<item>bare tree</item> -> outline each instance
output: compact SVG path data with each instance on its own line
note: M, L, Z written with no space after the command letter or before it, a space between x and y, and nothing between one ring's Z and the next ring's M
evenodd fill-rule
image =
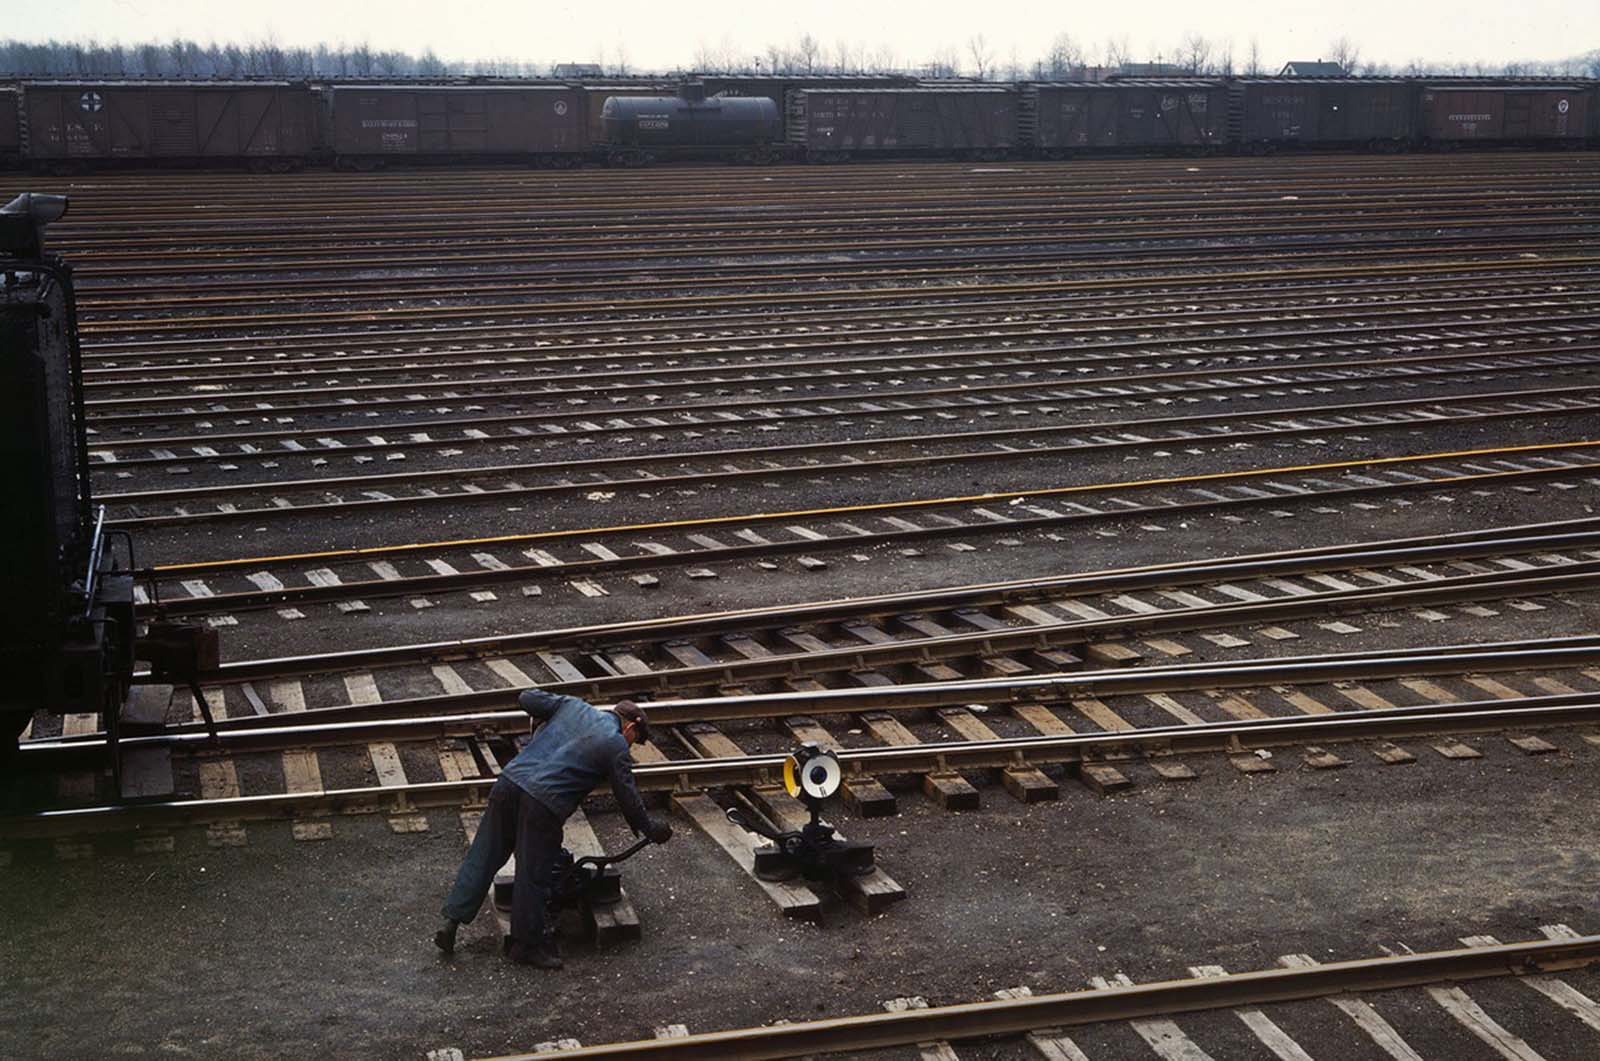
M979 80L987 80L992 72L994 61L993 52L984 34L978 33L969 38L967 46L975 76Z
M1209 72L1210 57L1212 52L1212 44L1205 36L1192 32L1186 35L1177 53L1179 64L1193 74L1203 74Z
M1259 40L1254 34L1250 39L1245 68L1245 74L1249 76L1259 76L1262 72L1262 67Z
M1330 44L1327 52L1329 61L1338 63L1346 73L1352 72L1359 61L1360 55L1360 49L1346 36L1341 36Z
M926 76L932 78L952 78L956 76L959 64L959 57L955 48L947 46L935 53L923 67Z
M1230 37L1221 47L1214 65L1214 72L1220 75L1228 77L1234 76L1235 72L1233 53L1233 43Z
M1107 39L1104 52L1104 65L1114 69L1122 67L1130 60L1131 50L1128 36L1125 34L1120 37L1111 37Z
M807 74L815 73L821 54L821 45L810 33L804 33L799 40L794 49L798 65L803 72Z
M1064 79L1075 75L1081 71L1085 64L1084 51L1068 33L1061 32L1053 40L1043 62L1042 74L1053 79Z

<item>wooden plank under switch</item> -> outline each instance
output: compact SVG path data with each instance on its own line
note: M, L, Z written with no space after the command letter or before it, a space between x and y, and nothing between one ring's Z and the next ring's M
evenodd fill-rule
M671 804L728 854L742 870L754 880L787 917L815 921L820 919L821 903L816 894L802 884L765 881L755 876L754 843L766 842L729 822L721 808L707 796L700 794L674 794Z
M837 882L839 894L864 914L875 915L906 896L904 889L876 865L871 873L858 876L841 876ZM739 798L782 830L797 830L809 822L809 813L799 801L789 796L786 790L776 786L757 786L739 794ZM835 834L839 840L847 839L837 828Z
M617 903L591 906L585 911L595 943L602 946L640 938L642 931L639 917L624 888L621 892L621 897ZM606 853L580 808L568 818L564 826L563 845L576 858L602 855Z

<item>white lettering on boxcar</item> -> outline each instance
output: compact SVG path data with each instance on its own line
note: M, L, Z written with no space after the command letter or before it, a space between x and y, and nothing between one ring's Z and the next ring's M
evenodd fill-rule
M407 119L362 119L360 124L362 129L402 129L417 128L417 120Z

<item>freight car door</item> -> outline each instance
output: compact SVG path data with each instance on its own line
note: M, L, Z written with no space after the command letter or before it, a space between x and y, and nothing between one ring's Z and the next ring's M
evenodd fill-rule
M1507 92L1505 102L1503 135L1505 139L1516 140L1525 139L1534 135L1531 116L1532 112L1533 94L1524 92Z
M240 108L247 96L261 98L269 93L245 90L199 92L196 104L198 154L205 156L236 156L243 153L240 134L241 120Z
M151 128L151 154L164 157L192 157L199 154L198 130L195 91L187 89L150 93L149 117Z
M1344 141L1353 138L1350 93L1345 87L1329 85L1321 87L1318 116L1317 139L1324 141Z

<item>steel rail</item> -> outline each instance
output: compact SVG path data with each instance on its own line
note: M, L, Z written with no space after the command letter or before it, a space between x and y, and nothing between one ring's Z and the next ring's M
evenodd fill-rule
M859 281L882 276L917 277L980 275L980 269L1009 276L1060 273L1064 262L1101 265L1136 261L1139 268L1203 261L1209 265L1263 259L1292 262L1313 254L1331 260L1371 255L1375 250L1426 258L1446 253L1533 252L1549 246L1547 241L1481 243L1466 234L1436 237L1421 245L1415 240L1368 240L1358 248L1330 247L1323 243L1278 243L1269 248L1213 244L1180 258L1168 247L1124 247L1111 251L974 253L953 264L943 255L896 256L858 254L845 263L798 262L777 272L777 264L766 264L764 272L753 272L750 266L707 263L660 263L632 274L611 269L562 268L555 276L547 269L525 268L457 274L437 286L424 286L422 277L416 286L395 288L393 279L340 275L274 277L258 283L242 280L184 283L184 291L213 291L217 294L171 294L171 279L90 287L105 294L89 301L85 319L114 319L119 310L149 311L151 294L161 294L163 308L267 305L294 297L306 302L461 296L468 291L491 287L502 293L529 291L640 291L642 277L662 286L692 284L699 288L756 287L772 288L850 276ZM1580 247L1589 241L1576 237L1567 243Z
M1511 326L1533 322L1550 325L1593 320L1600 293L1585 291L1556 294L1500 295L1447 306L1375 305L1294 306L1267 312L1197 310L1131 324L1126 314L1064 317L1052 320L986 321L970 324L864 329L807 336L803 341L759 333L747 339L700 341L699 345L720 358L740 354L768 357L792 353L893 348L898 352L935 344L1009 343L1002 348L1013 355L1034 353L1042 343L1058 344L1063 333L1081 333L1099 340L1125 335L1145 336L1182 327L1197 329L1192 341L1245 338L1236 331L1248 325L1264 338L1295 336L1316 337L1335 325L1367 336L1403 328ZM221 383L281 384L330 377L348 378L354 371L340 360L323 361L324 368L287 371L276 361L251 362L252 372L207 373L205 365L179 373L164 365L165 374L154 378L99 380L89 386L95 391L185 387ZM459 369L478 372L562 365L599 359L591 350L575 358L507 358L501 349L498 361L458 350L459 362L423 361L415 365L387 363L392 375ZM640 358L608 343L608 363ZM783 361L745 361L738 368L793 367ZM717 364L688 366L700 372L727 372L731 365ZM493 382L526 383L537 377L500 375ZM420 385L438 387L443 383L433 378ZM244 393L271 397L284 391ZM645 350L653 358L658 347L652 343ZM398 389L397 382L380 389ZM837 356L828 363L839 368Z
M1577 547L1600 540L1600 516L1580 519L1452 532L1443 534L1172 562L962 586L602 624L281 658L307 670L348 669L401 661L481 658L529 650L695 637L772 625L803 625L883 614L907 614L1040 600L1071 594L1082 595L1197 584L1243 578L1421 563ZM215 561L140 569L138 577L174 579L215 569ZM260 566L271 558L230 559L231 567ZM222 663L220 674L229 674L260 660Z
M1420 425L1456 425L1530 416L1527 401L1545 399L1540 416L1593 415L1596 408L1570 404L1579 396L1600 395L1600 384L1365 401L1357 404L1319 404L1237 412L1132 418L1121 420L814 441L765 446L667 452L479 466L415 469L404 472L264 480L145 490L100 491L96 500L108 504L135 505L150 502L350 488L370 488L444 480L455 482L481 477L529 476L570 477L604 468L635 472L651 468L762 457L770 460L798 454L844 454L849 467L865 471L927 461L958 462L1041 457L1219 441L1229 442L1415 428ZM1158 429L1181 432L1197 425L1262 425L1294 419L1340 416L1354 411L1377 413L1399 411L1415 413L1416 419L1298 426L1249 426L1217 435L1172 434L1140 439L1085 440L1071 445L936 453L930 447L1023 439L1044 439ZM735 472L722 467L711 473L720 481L757 476L778 478L846 465L801 463ZM608 486L608 479L539 485L548 492L584 492ZM920 450L911 457L849 458L850 450L894 450L904 447ZM652 476L666 485L682 481L676 473ZM1473 410L1506 402L1517 408ZM166 447L171 443L164 439L151 444Z
M1303 1000L1359 992L1384 991L1435 984L1580 969L1600 961L1600 935L1323 963L1304 968L1276 969L1128 986L797 1022L751 1028L525 1054L502 1055L485 1061L545 1061L550 1058L662 1061L745 1061L873 1050L938 1041L956 1041L1019 1034L1043 1028L1067 1027Z
M1466 206L1455 192L1404 196L1387 191L1342 195L1337 213L1326 206L1263 196L1256 199L1152 202L1129 208L1125 195L1108 196L1102 206L1046 200L1036 203L985 202L956 209L938 205L890 206L804 215L780 214L737 220L699 216L651 216L643 220L655 227L649 235L716 238L760 233L847 234L855 226L882 223L898 231L933 232L940 226L960 230L1025 221L1031 225L1057 217L1077 224L1186 222L1206 217L1230 220L1244 215L1303 221L1319 218L1349 218L1354 212L1362 219L1427 216L1421 210L1443 211L1449 216L1507 217L1518 210L1529 214L1569 210L1573 205L1596 202L1594 191L1575 189L1519 193L1515 201ZM420 242L412 237L530 237L623 238L640 235L639 226L627 218L603 221L489 209L461 215L442 232L437 218L396 219L341 214L326 225L285 230L285 226L246 220L223 225L199 217L158 231L120 234L97 231L94 235L69 233L59 240L62 249L160 250L179 252L198 245L221 243L242 247L301 239L314 246L316 238ZM920 221L932 223L920 230L910 227Z
M1429 539L1436 544L1403 551L1362 550L1341 557L1324 551L1289 551L1281 561L1191 561L1184 565L1156 565L1126 576L1088 574L1024 580L1005 591L935 591L866 601L899 600L904 608L951 607L954 600L971 605L982 599L992 602L1043 599L1048 595L1097 593L1204 583L1222 578L1221 571L1233 572L1232 577L1342 570L1398 562L1427 562L1436 558L1453 559L1575 547L1593 541L1589 534L1579 533L1519 539L1474 540L1472 545L1444 545L1437 536ZM153 601L137 605L139 615L187 616L354 599L373 599L464 590L472 587L543 578L567 579L610 572L723 561L729 558L724 548L679 552L669 557L649 555L611 559L590 558L551 566L527 565L443 574L401 576L397 578L344 580L334 585L313 585L214 593L209 596L180 597L164 592L159 608ZM170 581L215 569L203 562L195 564L170 564L139 571L140 577ZM829 615L859 614L875 605L854 601L833 605ZM817 606L784 607L784 625L793 625ZM743 556L765 555L754 544L736 547ZM495 642L505 644L524 635L497 635ZM231 561L233 567L251 565L251 558ZM663 620L646 620L645 628L656 629ZM590 627L585 637L597 637L597 628ZM812 549L831 543L813 542Z
M680 239L639 233L632 241L619 236L607 241L543 240L539 243L573 243L572 250L531 250L526 243L510 244L510 251L493 247L473 253L486 244L477 238L440 239L426 243L418 254L410 242L328 244L327 253L339 255L340 268L386 268L417 263L530 262L562 263L571 259L635 261L705 256L742 257L754 255L828 253L866 248L876 251L1020 246L1101 244L1118 240L1200 240L1213 237L1304 235L1304 225L1200 222L1186 227L1160 227L1162 223L1112 222L1085 230L1081 221L1028 225L1028 231L937 229L901 231L893 226L862 230L858 236L795 236L786 242L772 242L783 237L763 234L731 240L699 235ZM1520 215L1501 212L1482 217L1430 216L1412 211L1399 223L1380 217L1351 219L1343 211L1324 215L1341 221L1318 220L1314 232L1345 239L1371 233L1507 230L1555 235L1587 234L1600 220L1600 209ZM255 272L306 269L300 250L229 249L189 250L167 258L175 263L220 272L242 265ZM149 262L149 254L80 251L85 267L134 277L172 272L171 264L122 264Z
M1205 342L1232 342L1339 337L1341 346L1349 346L1357 336L1367 339L1418 330L1472 329L1481 343L1484 328L1509 329L1531 325L1552 330L1600 323L1600 304L1552 313L1548 306L1531 306L1521 313L1489 317L1485 311L1451 310L1437 315L1410 307L1359 312L1298 313L1268 326L1246 313L1233 320L1209 322L1206 329L1197 329L1183 317L1159 321L1131 321L1123 316L1105 317L1085 328L1076 342L1061 342L1062 327L1040 328L1030 322L1024 323L1042 342L1025 345L1001 345L920 355L956 362L981 357L1042 357L1046 353L1081 355L1092 351L1132 348L1144 351L1177 345L1187 350ZM222 398L253 403L305 398L306 388L269 389L87 399L85 405L94 412L127 406L172 406ZM869 358L904 363L917 356L910 349L950 344L952 336L911 334L889 341L840 335L806 344L838 353L894 346L896 352ZM362 384L345 390L372 393L454 390L463 384L458 380L406 381ZM559 378L546 375L501 376L490 381L505 389L523 385L547 386ZM794 352L795 346L777 348L757 342L747 347L719 343L718 357L750 351L768 355ZM712 371L728 374L761 366L717 366ZM682 373L637 369L634 373L657 377ZM1350 324L1351 318L1384 317L1376 323ZM985 340L985 328L979 325L968 339ZM831 367L848 368L852 362L830 359ZM689 372L707 373L707 365L687 366ZM782 361L770 367L793 371ZM1061 366L1058 358L1043 363Z
M773 522L896 510L911 511L954 505L1086 493L1102 490L1181 485L1187 483L1257 478L1308 471L1382 467L1465 456L1488 456L1565 449L1585 450L1600 447L1600 441L1512 447L1462 453L1437 453L1413 457L1379 458L1331 464L1289 467L1077 487L1046 488L971 496L862 504L821 509L692 518L683 520L577 528L442 541L312 551L264 557L235 558L187 562L186 568L218 571L250 564L307 560L373 559L469 545L489 546L554 542L584 537ZM1585 466L1571 464L1528 469L1454 474L1433 479L1417 477L1394 481L1370 480L1299 496L1327 499L1378 495L1472 483L1512 482L1585 472ZM1003 525L1014 530L1059 526L1089 520L1121 518L1153 512L1168 514L1196 513L1285 502L1287 494L1175 503L1168 501L1109 512L1064 514L1011 520ZM963 523L851 536L856 541L898 541L908 537L933 538L973 533L980 525ZM731 546L715 554L725 559L743 555L745 550L768 546ZM628 558L628 562L644 563L643 558Z
M708 368L692 366L576 371L528 378L543 385L523 388L492 386L496 379L413 385L405 396L318 402L311 387L289 391L299 401L268 406L233 407L205 394L174 396L159 410L143 411L139 398L117 400L123 410L94 409L95 425L101 430L148 423L207 420L222 416L264 418L285 413L345 415L402 410L459 402L488 402L514 406L521 401L549 402L572 397L612 401L737 384L747 390L791 384L814 387L820 382L863 388L835 393L786 395L787 403L798 407L877 397L956 398L967 392L959 386L922 387L888 394L876 386L915 371L1007 377L1029 371L1047 374L1043 380L1028 379L1008 386L1062 389L1199 381L1198 389L1221 389L1227 385L1207 382L1240 378L1239 389L1258 376L1290 373L1307 385L1381 378L1414 367L1432 375L1470 375L1478 364L1518 358L1555 359L1548 366L1592 364L1597 348L1593 333L1557 328L1543 334L1524 327L1496 341L1519 345L1385 357L1346 357L1354 344L1293 334L1300 348L1294 355L1268 358L1269 350L1233 336L1200 356L1212 364L1182 369L1162 368L1162 348L1184 349L1181 340L1128 340L1009 349L1004 347L917 354L872 354ZM1432 329L1432 344L1484 342L1483 329L1454 326ZM1104 375L1064 374L1063 361L1069 359L1113 371ZM1356 347L1422 345L1405 333ZM365 393L372 388L357 385L340 389ZM104 405L105 400L89 399L89 407Z
M1524 707L1500 700L1377 711L1170 726L1123 731L837 750L847 776L913 774L960 769L1002 769L1025 765L1073 765L1147 754L1242 753L1294 745L1449 734L1549 728L1592 723L1600 716L1600 696L1530 698ZM241 820L284 819L316 815L454 806L479 798L496 780L494 776L459 780L209 799L188 799L43 810L0 817L0 839L35 839L109 830L158 829ZM343 729L280 727L224 736L228 747L243 750L384 739L430 739L446 736L475 736L487 731L526 732L529 718L519 710L450 717L334 723ZM634 778L643 791L663 792L778 783L786 757L784 753L723 758L678 760L635 764ZM19 755L59 761L90 757L103 747L92 740L28 742ZM204 734L188 734L164 743L204 746ZM129 738L148 747L164 738Z
M690 250L629 268L630 261L613 261L610 269L569 269L567 263L583 259L532 260L521 254L484 254L449 264L465 283L452 286L420 286L405 293L412 297L469 297L469 289L493 288L500 295L534 291L547 295L692 286L704 290L788 287L827 280L932 279L984 274L1017 278L1061 274L1067 265L1080 269L1145 271L1188 264L1219 268L1271 262L1288 265L1319 259L1327 264L1362 258L1391 263L1489 255L1500 261L1512 254L1540 253L1549 247L1550 234L1505 233L1501 240L1486 244L1475 230L1388 238L1364 238L1331 246L1283 240L1254 251L1218 239L1181 254L1177 238L1112 239L1083 247L1059 247L1053 255L1029 249L1051 241L1041 240L987 249L969 248L958 264L942 253L886 247L853 247L829 269L824 263L842 252L806 253L778 262L772 254L738 269L730 255ZM348 287L350 296L401 297L401 292L361 278L336 259L307 259L302 262L234 263L214 267L236 278L259 275L277 295L227 294L180 296L174 301L187 314L284 302L285 292L320 291L323 297L300 301L330 301L330 291ZM171 287L189 265L169 258L173 264L116 282L117 270L102 269L100 283L90 289L102 293L89 319L99 322L127 319L114 311L140 306L124 294L137 291L158 292ZM412 258L394 258L387 271L404 261L420 265L434 283L443 279L435 257L418 251ZM1596 233L1588 229L1561 234L1568 250L1592 245ZM502 272L510 279L502 286L487 283ZM243 286L242 278L226 282Z
M1398 655L1388 650L1115 670L1036 674L1024 677L969 679L783 693L743 693L717 696L652 700L651 719L663 725L808 715L892 711L967 705L977 702L999 705L1115 695L1385 679L1402 676L1498 672L1582 666L1600 659L1600 636L1522 642L1475 644L1419 649ZM294 713L292 724L301 726L401 718L434 718L507 709L521 690L509 688L396 699L380 703L340 705ZM219 733L282 726L283 714L256 714L216 720ZM204 733L201 723L184 723L168 728L170 734ZM551 692L583 691L576 682L540 685Z
M798 651L669 668L636 674L626 673L544 683L544 689L597 699L649 694L657 696L677 691L899 666L1079 646L1091 641L1290 621L1336 613L1384 610L1569 592L1600 585L1600 561L1543 577L1515 578L1496 574L1464 576L1435 583L1327 593L1245 604L1236 604L1088 620L1065 620L1053 626L1038 625L839 647L824 651ZM496 703L517 690L502 689L458 694L458 701ZM410 701L426 706L432 698Z
M1208 286L1223 282L1242 282L1348 278L1403 273L1432 273L1471 272L1470 263L1444 262L1314 267L1303 269L1250 270L1239 272L1015 282L977 287L957 285L892 288L849 288L805 293L790 300L795 302L829 304L870 303L947 296L989 295L1001 292L1046 293L1085 289L1135 288L1155 282L1168 286ZM629 312L746 305L771 306L771 296L764 293L732 295L689 295L633 300L628 303ZM467 317L524 319L546 313L570 313L578 311L615 310L616 299L512 305L501 309L478 307ZM1490 260L1481 264L1496 270L1529 272L1600 265L1600 255L1556 255L1527 260ZM112 336L131 336L172 329L155 320L142 327L94 328L91 345L101 347ZM236 328L259 329L265 321L254 316L234 321ZM224 330L218 320L198 323L191 318L184 327L200 326L213 333ZM384 320L428 315L429 310L382 314ZM213 334L207 338L213 342L223 337Z
M1600 217L1591 196L1577 209L1551 205L1514 213L1503 208L1439 210L1416 208L1389 214L1304 213L1265 224L1241 224L1240 219L1215 222L1182 219L1164 228L1160 222L1056 220L1036 212L1028 220L1025 239L1006 222L962 225L943 220L931 225L920 219L864 226L830 220L785 232L763 219L747 226L727 226L721 231L688 233L645 226L544 237L527 226L506 226L489 239L469 224L434 230L432 239L412 240L397 235L375 240L306 230L273 235L172 236L136 250L99 240L84 244L78 253L97 276L117 276L123 262L146 263L157 258L169 270L189 266L226 270L237 262L252 270L273 270L285 264L314 268L328 256L346 252L384 255L384 262L425 262L441 252L479 251L467 259L480 262L508 259L554 265L601 260L720 258L773 253L773 240L793 238L795 253L821 255L842 249L888 255L903 247L1061 245L1071 254L1085 245L1195 241L1218 235L1304 238L1307 232L1333 235L1349 246L1425 246L1477 238L1482 230L1526 230L1530 235L1554 228L1576 235L1586 233ZM1206 258L1227 248L1207 245L1197 248ZM350 258L352 268L363 268L370 258ZM135 275L150 276L151 268L140 268Z
M931 311L968 316L982 312L1005 313L1026 309L1047 309L1126 304L1146 306L1153 297L1187 298L1199 301L1253 301L1284 295L1305 298L1330 295L1370 295L1399 290L1410 291L1456 290L1462 282L1502 285L1553 284L1594 275L1594 270L1567 271L1547 279L1464 269L1471 277L1422 278L1399 275L1389 279L1367 278L1275 285L1265 281L1249 288L1221 288L1211 291L1168 292L1160 289L1119 293L1088 291L1015 299L953 298L942 303L906 305L902 310L907 316ZM722 313L713 317L697 314L674 316L614 316L510 325L472 325L428 332L426 341L419 341L412 330L380 333L416 346L435 345L436 337L473 333L484 339L529 338L543 334L556 339L594 337L610 339L613 331L659 332L663 329L698 330L710 326L829 323L859 319L882 321L883 307L864 307L785 311L778 314L758 309ZM309 333L296 336L255 336L247 340L205 339L148 340L95 344L92 361L104 361L111 357L135 356L145 349L184 357L180 347L202 345L205 351L238 352L246 340L250 350L278 350L278 343L291 344L295 353L309 353L302 361L313 364L328 349L350 346L349 335ZM673 340L678 344L710 341L702 340ZM582 350L585 344L572 342L572 348ZM661 346L661 340L652 349L676 349ZM619 308L614 303L609 308L614 314Z
M166 449L291 439L352 437L357 440L335 447L228 452L206 457L196 454L183 460L262 460L352 454L393 448L393 444L364 441L378 431L401 429L407 431L406 449L428 449L529 441L528 436L517 432L481 437L467 436L462 429L493 425L586 422L597 418L593 411L555 410L336 426L328 425L159 437L96 438L92 452ZM1343 362L1323 369L1281 368L1255 383L1228 378L1246 373L1247 369L1223 369L1184 389L1186 395L1225 391L1230 395L1280 391L1287 386L1347 389L1385 378L1441 380L1485 375L1489 359L1504 376L1566 374L1580 376L1599 365L1600 344L1573 343L1556 351L1519 354L1508 349L1489 356L1475 355L1459 367L1448 367L1458 354L1392 359L1393 368L1348 372L1352 366L1379 365L1386 362ZM874 415L870 409L811 411L809 405L834 406L890 397L880 392L865 392L853 395L818 395L725 399L717 403L680 402L607 407L605 418L684 416L742 411L759 416L762 424L797 422L809 424ZM1013 405L1059 404L1059 390L1123 384L1078 382L1058 384L1034 380L895 390L893 412L972 412L971 397L1020 393ZM1433 399L1441 402L1494 395L1519 397L1572 393L1572 386L1487 392ZM121 456L94 466L126 468L169 463L174 457ZM571 425L563 433L568 436L610 435L643 428ZM1166 395L1108 395L1095 399L1096 404L1142 405ZM706 422L688 419L647 426L660 430L695 430ZM414 436L435 431L464 433L420 440ZM96 428L105 431L109 418L97 418ZM1202 417L1198 414L1181 418L1191 424ZM1413 405L1424 399L1400 400Z
M1257 480L1274 475L1389 467L1465 457L1563 450L1578 451L1600 447L1600 439L1397 457L1373 457L1306 465L1237 470L1112 483L1098 483L991 492L977 495L870 502L822 510L796 510L729 516L716 516L630 527L598 528L602 533L690 525L710 526L767 524L818 514L857 514L914 510L1029 497L1037 499L1102 494L1110 491ZM546 495L605 489L658 489L695 483L713 483L760 477L758 472L705 472L596 481L575 486L558 482L527 485L516 483L470 491L302 503L285 508L275 506L119 516L108 524L116 528L179 526L252 520L293 518L316 512L341 512ZM1516 471L1472 473L1326 489L1314 495L1325 498L1465 483L1555 477L1583 470L1568 464ZM944 462L1046 457L1076 452L1079 447L1065 446L1020 452L1005 451L941 456ZM873 467L900 467L917 464L915 457L880 461L846 461L808 466L812 476L836 472L855 474ZM1156 506L1165 513L1190 512L1284 500L1281 495ZM972 532L973 525L961 525L854 536L856 541L889 540L908 534L919 538ZM539 532L513 538L531 541L552 541L598 530L584 528ZM1081 513L1006 523L1005 527L1062 525L1087 516ZM757 547L779 551L791 542ZM771 475L799 474L773 468ZM1376 432L1386 425L1367 425ZM1124 509L1123 516L1143 509Z
M146 353L108 363L85 371L103 385L159 372L181 373L184 381L217 382L271 366L290 377L308 366L333 366L349 371L371 370L401 363L443 368L541 366L635 362L669 353L720 354L712 344L720 342L768 342L778 349L808 351L823 336L884 339L887 347L896 337L925 330L942 333L1008 318L1023 319L1041 326L1070 327L1087 307L1078 299L1007 303L976 302L932 313L854 313L835 317L809 313L766 315L733 314L725 318L680 318L678 324L668 321L618 321L530 326L496 342L396 345L384 352L344 352L265 357L273 348L228 361L211 354L200 360L181 350L164 357ZM1330 291L1321 295L1241 297L1235 293L1196 295L1155 306L1146 296L1135 299L1144 313L1186 320L1196 307L1226 302L1235 312L1268 309L1283 313L1326 306ZM1482 307L1508 297L1552 304L1600 293L1595 287L1573 280L1567 293L1521 279L1479 284L1470 293L1432 298L1437 304ZM1353 306L1398 304L1390 288L1337 291L1337 302ZM1462 288L1449 282L1406 291L1408 295ZM1120 296L1098 302L1103 306L1127 305ZM753 351L735 365L758 364Z
M727 353L729 342L750 342L759 353L771 353L771 347L753 344L779 342L809 349L826 339L881 340L877 345L890 345L909 331L923 337L941 336L949 341L1056 338L1066 329L1088 330L1098 337L1138 328L1145 332L1161 327L1304 325L1330 318L1342 321L1395 320L1424 324L1459 315L1478 316L1489 311L1563 308L1571 304L1590 309L1597 294L1593 287L1577 285L1562 291L1492 291L1415 301L1384 299L1329 301L1308 298L1242 307L1235 298L1208 296L1205 302L1227 302L1226 306L1196 305L1199 299L1172 300L1183 304L1164 314L1151 314L1148 299L1141 300L1142 315L1131 322L1123 299L1090 305L1072 300L1048 317L1036 312L1023 318L961 306L956 320L908 325L884 322L880 313L871 318L872 326L774 335L771 327L784 321L769 316L760 322L762 328L746 338L671 340L656 337L662 329L659 320L650 337L631 343L617 340L606 322L590 326L590 334L605 336L610 358L636 347L651 355L684 346L712 346L719 355ZM443 368L480 365L482 360L474 351L440 350L422 361ZM233 378L233 373L217 372L218 365L210 361L187 367L194 369L179 378L184 382L212 382ZM287 376L282 359L234 361L232 369L272 370L275 376ZM594 342L577 342L570 328L564 330L565 347L594 358ZM475 306L469 302L433 308L470 315ZM544 345L533 348L547 362L564 348ZM138 371L137 366L94 370L101 376ZM436 361L438 357L478 358L458 363ZM301 363L326 364L326 359L316 358ZM485 351L504 356L504 347ZM704 322L696 322L695 332L704 332ZM499 361L490 364L515 364L521 362Z

